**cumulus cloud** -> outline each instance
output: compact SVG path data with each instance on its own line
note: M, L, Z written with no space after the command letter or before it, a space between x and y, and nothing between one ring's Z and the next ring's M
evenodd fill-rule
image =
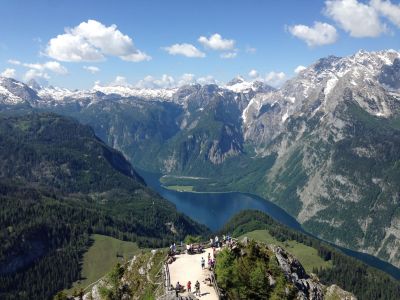
M8 62L10 64L16 65L20 65L23 64L19 61L14 59L9 59Z
M280 87L286 80L286 74L283 72L278 72L272 71L268 73L267 73L264 80L266 83L274 87Z
M15 78L16 72L16 70L12 68L6 68L0 75L3 77L11 78Z
M382 15L389 19L390 21L398 27L400 27L400 4L398 5L393 4L391 1L387 0L388 1L376 0L370 0L370 5L378 12Z
M58 62L54 61L50 61L43 64L28 64L27 67L28 67L39 70L49 70L55 73L63 75L68 73L67 69Z
M83 22L73 28L69 28L65 29L65 33L53 38L48 42L46 50L47 55L57 60L70 62L89 61L97 61L104 60L106 56L116 56L128 61L141 61L150 60L151 57L137 49L134 45L132 38L118 30L116 25L106 26L95 20L90 20Z
M376 37L387 31L386 25L381 23L378 12L374 7L355 0L327 0L325 3L325 14L337 22L339 26L347 32L353 37ZM383 10L387 12L388 4L386 2L384 7L381 1L375 1L375 4Z
M294 71L294 73L298 74L302 71L306 69L306 67L302 65L300 65L296 67Z
M68 74L68 70L58 62L54 61L50 61L43 63L24 63L17 60L13 60L11 59L7 61L9 62L8 63L15 65L21 66L38 71L43 73L45 70L49 71L62 75Z
M257 70L253 69L249 71L248 75L249 77L254 79L255 78L259 77L259 74Z
M179 77L174 77L168 74L164 74L160 77L156 77L149 75L138 81L132 86L139 88L159 89L160 88L174 88L196 83L204 85L205 84L212 84L216 82L213 76L196 77L194 74L189 73L185 73Z
M235 58L237 55L237 51L231 51L233 52L228 52L222 53L221 52L220 57L224 59L228 59Z
M198 83L202 85L207 84L216 84L217 82L215 78L211 75L206 75L208 76L200 77L195 81Z
M30 69L24 74L24 78L23 76L24 81L28 81L33 79L37 80L39 80L37 79L46 81L50 79L50 76L46 72L35 69Z
M135 62L148 61L152 59L150 56L143 52L139 50L138 50L134 53L130 53L132 54L122 56L120 57L122 60Z
M215 33L208 38L204 36L200 36L198 40L204 47L214 50L224 51L231 50L234 48L235 44L235 40L231 39L223 39L221 35L217 33Z
M165 74L164 74L159 78L157 78L153 76L149 75L144 78L143 79L138 81L135 85L135 87L140 88L152 88L150 89L157 88L170 88L175 86L175 80L172 76Z
M130 86L130 85L127 81L126 77L118 75L109 85L112 86Z
M306 42L307 45L311 47L325 45L334 43L338 40L338 35L336 29L332 25L325 23L315 22L313 28L305 25L296 25L288 28L289 32L294 36Z
M94 74L100 71L100 69L98 67L94 66L83 66L83 69L93 74Z
M174 55L182 55L187 57L196 58L202 58L206 56L205 53L204 53L197 49L194 45L186 43L182 43L184 44L175 44L168 47L164 47L163 49L167 51L169 54Z
M181 76L182 77L178 80L177 84L178 86L182 86L190 84L192 84L196 83L196 76L194 74L188 73L186 73Z

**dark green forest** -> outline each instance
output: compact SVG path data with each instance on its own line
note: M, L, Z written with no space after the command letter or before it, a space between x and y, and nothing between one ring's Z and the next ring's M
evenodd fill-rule
M109 235L124 240L136 241L142 247L158 247L165 246L173 240L182 239L188 234L206 234L209 230L177 212L172 204L147 188L140 177L120 153L109 147L96 137L91 128L80 124L73 120L52 114L41 114L32 113L24 115L0 115L0 241L0 299L50 299L59 290L68 287L71 283L79 278L82 255L90 244L90 234L95 233Z

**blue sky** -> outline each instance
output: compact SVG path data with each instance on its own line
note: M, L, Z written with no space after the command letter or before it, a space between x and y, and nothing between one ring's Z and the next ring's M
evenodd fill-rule
M23 80L32 78L58 86L72 88L89 88L97 81L106 84L112 82L143 86L172 86L187 81L212 81L225 82L239 74L249 78L248 72L255 70L250 74L275 85L294 75L294 69L300 65L307 66L319 58L330 55L344 56L352 54L361 49L369 50L400 49L400 1L388 0L328 0L324 1L298 0L263 1L259 0L179 1L152 0L140 1L99 1L3 0L0 12L0 74Z

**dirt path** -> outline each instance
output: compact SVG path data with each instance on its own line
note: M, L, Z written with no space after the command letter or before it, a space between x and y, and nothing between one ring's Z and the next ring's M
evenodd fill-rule
M207 268L202 270L201 265L201 258L203 257L206 262L206 267L207 267L208 253L212 253L212 249L210 248L201 254L196 254L190 255L186 254L176 255L176 261L169 265L171 284L175 287L176 283L178 282L186 288L186 283L190 280L192 284L192 291L194 294L195 288L195 283L197 279L200 283L201 300L219 300L213 286L209 286L205 283L205 279L210 272ZM183 296L187 295L186 291L185 293L181 294Z

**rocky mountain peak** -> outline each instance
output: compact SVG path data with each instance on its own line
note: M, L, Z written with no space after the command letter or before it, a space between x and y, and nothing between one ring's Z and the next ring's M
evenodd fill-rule
M245 80L242 76L238 75L235 77L227 83L226 82L226 86L231 86L241 83L245 82Z
M31 103L36 102L39 98L36 91L35 91L25 84L12 78L0 77L0 104L10 105L14 105Z
M26 83L29 87L37 92L41 90L42 88L42 87L36 80L32 79L30 80Z

